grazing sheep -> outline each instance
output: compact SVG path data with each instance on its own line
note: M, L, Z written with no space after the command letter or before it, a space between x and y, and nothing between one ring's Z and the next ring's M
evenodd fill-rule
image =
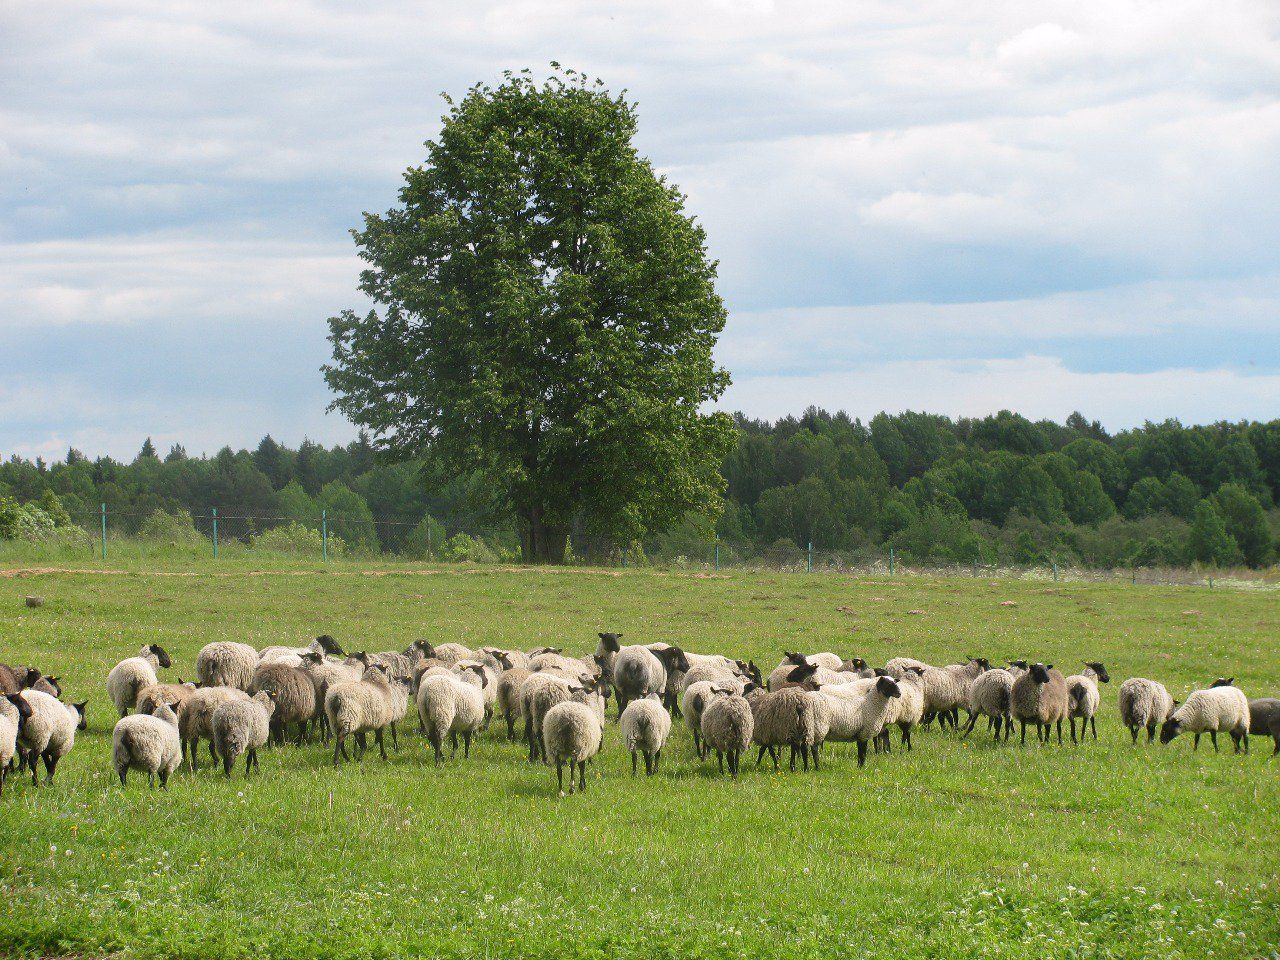
M1092 729L1093 741L1097 742L1096 715L1100 702L1100 695L1096 683L1109 683L1109 675L1104 665L1097 661L1086 662L1085 669L1082 674L1069 676L1066 680L1069 699L1068 715L1072 742L1077 743L1075 724L1077 718L1081 720L1080 740L1083 741L1087 725Z
M615 659L612 679L618 698L620 714L630 701L655 694L662 698L666 698L669 675L689 670L689 662L680 647L670 646L656 651L646 646L630 646L620 649Z
M1181 706L1177 707L1161 728L1160 739L1162 744L1167 744L1183 732L1192 732L1194 736L1193 750L1197 749L1201 734L1208 731L1216 753L1218 749L1216 734L1221 731L1229 732L1236 753L1248 753L1248 735L1250 731L1250 717L1249 702L1243 691L1233 686L1225 685L1192 692Z
M153 789L157 773L161 788L166 790L169 777L182 762L182 749L178 729L178 719L171 706L163 701L158 701L153 713L138 712L118 720L113 730L112 745L112 761L122 786L126 786L126 773L131 769L146 771L150 785Z
M247 691L252 680L253 674L260 661L260 652L248 644L230 641L216 641L207 644L199 651L196 661L196 675L200 687L228 686Z
M1062 725L1067 716L1068 698L1065 677L1050 664L1037 663L1032 665L1027 673L1015 679L1011 692L1011 713L1021 726L1021 743L1025 744L1025 734L1027 723L1036 724L1038 740L1048 744L1052 729L1056 723L1059 744L1063 744Z
M1000 740L1002 729L1006 742L1011 734L1013 723L1011 711L1012 691L1016 677L1009 671L1000 667L984 672L973 681L968 691L967 706L970 716L962 738L966 738L973 730L980 715L989 719L989 729L993 729L993 739Z
M619 731L625 747L631 753L633 777L637 772L637 754L643 754L646 775L650 776L657 770L663 747L671 731L671 717L655 697L630 702L619 718Z
M1272 737L1275 747L1272 756L1280 754L1280 699L1272 698L1261 698L1249 701L1250 727L1250 733Z
M383 733L392 715L392 699L395 693L382 665L368 667L359 681L341 683L329 688L325 701L325 709L335 741L334 756L334 768L338 767L341 759L349 759L345 745L347 736L353 736L356 743L356 760L361 759L366 749L366 733L373 732L382 760L387 760Z
M445 735L449 735L451 743L451 756L455 754L460 733L464 744L464 758L468 758L472 739L479 731L483 721L485 709L482 691L489 681L486 671L480 663L474 663L456 673L450 672L437 673L424 677L418 689L416 703L421 725L432 747L436 766L443 762L442 742Z
M593 678L601 673L598 663L588 667L582 660L565 656L558 651L548 650L531 657L530 668L534 673L551 672L559 673L563 676L584 680Z
M1136 677L1125 680L1119 688L1118 705L1123 724L1131 731L1133 744L1137 744L1139 730L1145 727L1148 734L1148 743L1154 742L1157 729L1171 714L1175 706L1175 702L1161 683L1144 678Z
M340 657L345 657L345 653L340 645L331 635L321 635L306 647L271 646L261 651L259 658L260 662L280 661L292 666L298 666L301 657L306 653L315 652L325 655Z
M176 713L182 703L196 691L197 687L195 683L180 681L176 683L157 683L143 688L138 695L136 705L136 713L152 715L160 704L167 704Z
M1025 659L1007 660L1007 670L1015 679L1022 674L1028 672L1029 668L1029 663Z
M46 769L46 782L51 783L58 763L74 746L76 732L87 728L87 702L69 705L44 692L26 689L21 695L26 701L31 711L23 723L18 735L18 746L26 753L34 784L38 786L37 760L43 759Z
M208 739L211 757L216 761L217 755L213 741L212 716L217 707L230 700L248 700L248 693L235 687L200 687L180 705L178 712L179 734L182 755L186 757L193 773L198 769L198 751L200 738Z
M754 715L746 697L724 689L718 689L703 709L701 721L701 731L702 741L708 749L715 749L721 774L723 774L727 758L731 777L736 778L739 770L741 753L749 748L752 741L754 726Z
M139 691L145 687L158 682L156 669L167 669L172 665L169 656L158 644L150 644L142 648L138 655L121 661L109 673L106 684L109 697L122 718L135 706Z
M30 689L46 693L61 700L62 692L60 677L42 675L40 671L31 667L24 680L25 689Z
M5 694L4 699L0 700L0 753L0 798L3 797L4 785L18 748L19 738L25 724L31 715L32 711L30 706L23 696L17 693Z
M521 705L521 689L524 682L533 673L526 667L516 666L503 672L498 679L496 693L496 701L506 722L508 741L515 741L515 722L523 716Z
M530 656L522 650L500 648L489 646L484 646L479 649L478 653L483 662L488 662L488 657L495 661L503 672L515 668L529 669Z
M246 756L245 777L252 769L260 767L256 750L266 744L269 736L271 720L276 706L269 690L263 690L244 700L229 699L214 710L211 721L215 749L222 761L225 775L229 778L236 759L242 754Z
M787 746L791 748L790 769L794 771L797 752L802 759L803 767L806 771L811 757L817 770L822 739L819 711L826 702L812 691L796 686L776 691L751 691L755 695L748 698L754 715L753 741L760 747L756 765L762 761L765 751L769 752L777 770L779 762L777 748ZM814 666L795 668L817 670Z
M587 762L598 753L602 745L604 712L603 699L580 686L575 686L572 695L576 697L589 697L589 703L578 699L570 699L557 704L549 709L544 717L542 730L543 742L542 753L556 768L559 793L564 796L563 769L565 761L569 764L569 795L575 791L575 764L578 772L578 789L585 792L585 771Z
M263 663L255 670L248 692L251 697L265 691L270 694L274 707L270 717L270 732L272 741L281 746L288 735L288 727L293 724L297 725L295 743L300 746L304 741L308 725L315 717L317 709L316 688L311 674L301 667L295 667L281 661Z
M891 720L891 702L901 697L901 691L897 682L888 676L861 681L858 685L848 684L821 688L817 693L824 699L830 710L830 721L825 739L840 742L855 742L857 746L858 767L864 767L868 743L875 741Z

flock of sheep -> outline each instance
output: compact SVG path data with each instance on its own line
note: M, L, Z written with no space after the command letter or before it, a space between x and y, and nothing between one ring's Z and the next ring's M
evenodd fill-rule
M789 749L789 768L819 766L824 742L854 742L861 767L869 749L889 753L895 726L902 746L911 750L913 729L934 723L969 736L983 717L994 739L1007 741L1017 723L1023 744L1030 725L1041 742L1062 741L1065 721L1073 742L1097 736L1098 684L1111 680L1102 662L1088 662L1080 673L1067 677L1051 664L1014 661L994 669L984 657L942 667L899 656L874 669L860 658L788 652L766 680L753 662L691 653L664 643L624 645L620 633L600 633L596 651L579 659L547 647L524 651L417 640L402 652L345 654L334 638L323 635L307 646L256 648L237 642L210 642L197 655L196 682L161 683L157 672L173 665L164 649L152 643L116 665L106 678L107 693L120 717L113 731L112 763L123 785L129 770L140 770L163 786L184 760L197 770L201 739L228 776L241 756L247 774L258 765L258 751L270 742L332 740L334 767L349 759L348 740L359 760L371 736L385 760L387 734L398 750L398 726L413 708L438 765L444 760L444 742L468 758L473 740L500 714L513 741L520 721L530 761L554 765L561 794L568 765L568 793L586 789L586 765L602 748L607 702L616 698L619 730L636 775L641 759L647 775L657 771L675 719L686 722L700 760L715 752L720 770L736 778L743 753L758 747L757 764L768 754L777 770L782 748ZM1191 693L1181 705L1155 680L1131 677L1120 685L1117 707L1135 745L1142 730L1166 743L1182 733L1209 734L1216 750L1218 732L1230 734L1237 752L1248 751L1249 732L1272 736L1280 754L1280 699L1249 700L1228 678ZM27 769L38 786L38 764L43 761L48 782L86 724L86 703L64 703L59 681L35 668L0 666L0 796L11 768Z

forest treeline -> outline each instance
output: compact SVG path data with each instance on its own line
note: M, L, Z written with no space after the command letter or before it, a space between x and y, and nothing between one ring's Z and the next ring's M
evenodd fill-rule
M808 549L871 560L894 548L907 563L1077 563L1099 567L1188 565L1263 567L1273 563L1280 516L1280 421L1186 426L1170 420L1112 434L1076 413L1062 423L1031 420L1008 411L976 420L923 413L881 414L868 423L813 408L798 416L767 423L736 415L737 443L721 467L726 487L724 509L719 518L693 517L640 543L614 544L579 532L571 542L575 556L615 560L624 548L630 557L705 557L716 539L730 557L781 556ZM213 506L223 518L223 536L247 538L280 527L314 532L324 515L329 531L350 549L478 559L515 557L519 542L514 519L503 504L493 502L483 476L443 477L426 461L382 463L365 436L347 445L327 448L309 441L292 450L266 436L253 450L222 450L212 457L190 457L179 445L162 455L148 440L132 462L89 458L74 449L56 464L13 457L0 465L0 536L20 536L25 527L77 525L91 532L105 503L114 529L133 536L206 524Z

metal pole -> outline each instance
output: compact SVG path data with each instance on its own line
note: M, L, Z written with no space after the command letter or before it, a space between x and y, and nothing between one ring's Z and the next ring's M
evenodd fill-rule
M715 557L714 566L717 571L720 569L720 546L718 538L715 543Z
M1055 558L1052 562L1053 580L1055 583L1058 582L1058 566Z
M889 571L890 575L893 575L895 571L895 552L893 547L890 547L889 556Z
M219 543L218 540L218 529L217 510L215 506L212 510L212 534L213 556L217 560Z
M327 508L322 511L322 558L325 563L328 559L327 538ZM430 529L428 526L428 539L430 534Z
M107 558L107 508L105 503L101 503L101 557L104 562Z
M621 565L624 569L627 568L628 562L628 548L624 547L621 554Z
M1210 589L1213 589L1213 578L1211 575L1208 579L1208 584Z
M807 561L807 572L812 573L813 549L811 540L808 544Z
M976 554L971 564L972 577L976 579L978 575L977 566L978 568L978 558Z

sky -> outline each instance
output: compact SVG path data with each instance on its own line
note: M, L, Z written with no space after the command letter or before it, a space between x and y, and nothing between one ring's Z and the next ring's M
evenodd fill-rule
M934 2L715 0L387 2L48 0L0 6L0 454L58 458L72 445L91 455L133 456L146 436L196 452L254 444L266 432L287 443L348 441L355 428L326 409L327 316L360 304L352 226L393 204L404 168L422 161L449 94L527 66L544 73L553 59L598 77L639 103L639 149L688 195L688 208L706 227L730 318L717 353L734 378L721 406L772 419L815 404L861 417L909 408L969 417L1007 409L1060 420L1077 409L1115 430L1173 416L1189 422L1280 417L1280 6L1271 0Z

